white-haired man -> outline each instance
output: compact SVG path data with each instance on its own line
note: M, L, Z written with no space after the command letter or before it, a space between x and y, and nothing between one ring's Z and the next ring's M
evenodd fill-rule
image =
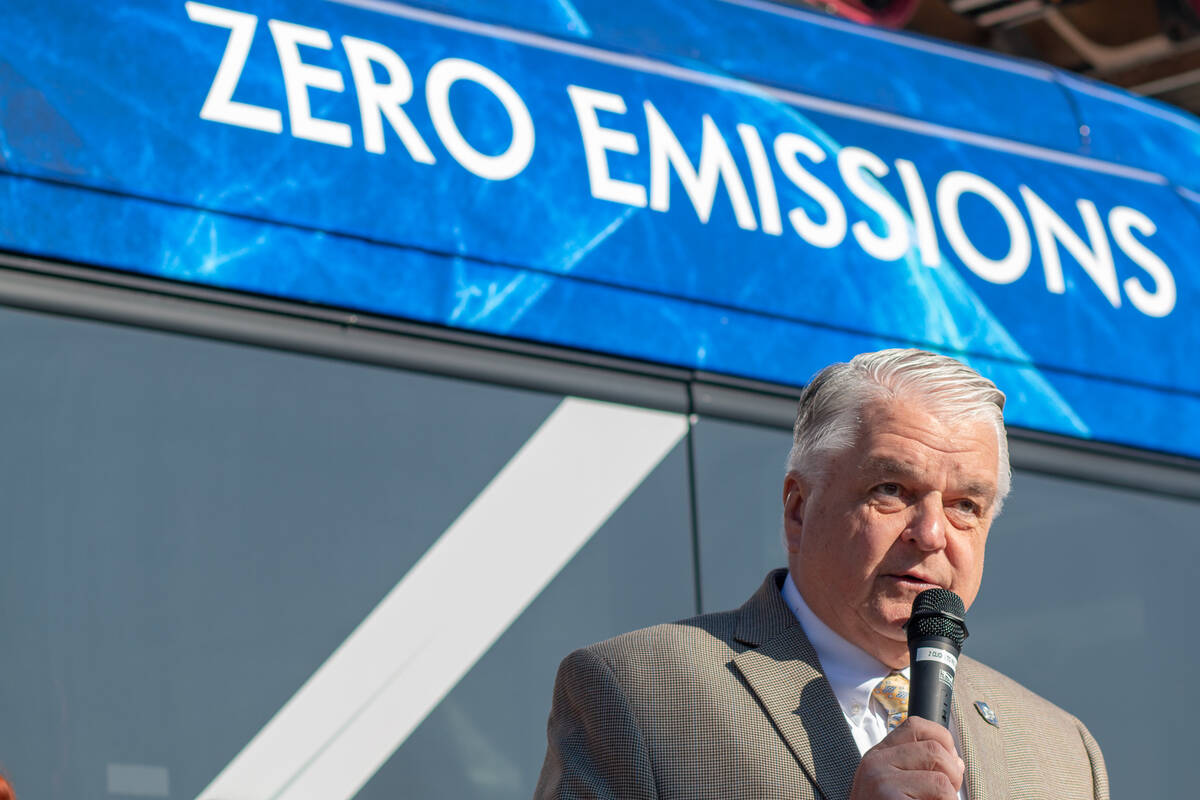
M783 491L783 524L789 569L774 572L741 608L625 634L570 654L559 669L548 728L548 748L536 798L754 798L976 800L999 798L1108 798L1107 778L1099 747L1081 722L1005 677L964 656L959 662L950 730L896 708L894 697L906 697L908 652L904 627L917 593L938 586L957 592L969 608L980 586L987 533L1008 491L1010 474L1002 413L1004 396L993 383L954 359L918 350L886 350L824 368L802 393Z

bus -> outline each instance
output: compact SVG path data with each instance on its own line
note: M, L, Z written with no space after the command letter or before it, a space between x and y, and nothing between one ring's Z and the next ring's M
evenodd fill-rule
M0 311L9 542L3 564L5 666L0 766L22 798L528 798L539 775L556 663L572 649L643 625L736 606L782 561L779 494L797 392L819 367L869 349L916 346L962 358L1006 391L1015 491L995 525L966 651L1081 717L1103 746L1115 795L1184 796L1197 733L1149 699L1186 697L1200 652L1190 636L1200 541L1191 531L1200 506L1200 325L1200 121L1187 113L1054 68L761 0L528 0L125 0L107 4L8 4L0 70Z

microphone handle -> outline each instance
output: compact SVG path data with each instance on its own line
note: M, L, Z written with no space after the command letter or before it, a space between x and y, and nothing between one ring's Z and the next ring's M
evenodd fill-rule
M949 724L953 686L959 651L949 639L942 637L926 637L910 642L910 672L909 715L922 717L938 723L949 729Z

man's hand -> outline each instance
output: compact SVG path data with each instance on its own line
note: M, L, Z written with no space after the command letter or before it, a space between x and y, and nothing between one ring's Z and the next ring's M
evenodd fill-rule
M964 763L957 754L950 732L938 724L919 717L910 717L877 745L865 753L855 775L850 800L955 800L964 776Z

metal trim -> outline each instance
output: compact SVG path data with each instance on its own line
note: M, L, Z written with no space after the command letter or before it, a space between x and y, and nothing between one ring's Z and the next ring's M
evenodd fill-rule
M420 337L368 317L298 304L285 304L205 290L203 299L193 291L174 294L174 284L140 286L112 284L25 270L40 263L20 258L21 270L13 269L13 258L0 256L0 305L352 361L549 392L576 395L683 413L689 411L685 371L642 369L640 364L601 358L575 358L560 351L555 359L535 351L550 349L518 346L510 349L495 346L505 341L487 338L491 347L429 335Z
M786 430L792 427L799 388L759 382L430 326L116 272L0 253L0 305L458 378L701 415ZM1200 500L1200 460L1115 445L1073 439L1020 428L1008 429L1012 464L1018 469L1174 497Z

